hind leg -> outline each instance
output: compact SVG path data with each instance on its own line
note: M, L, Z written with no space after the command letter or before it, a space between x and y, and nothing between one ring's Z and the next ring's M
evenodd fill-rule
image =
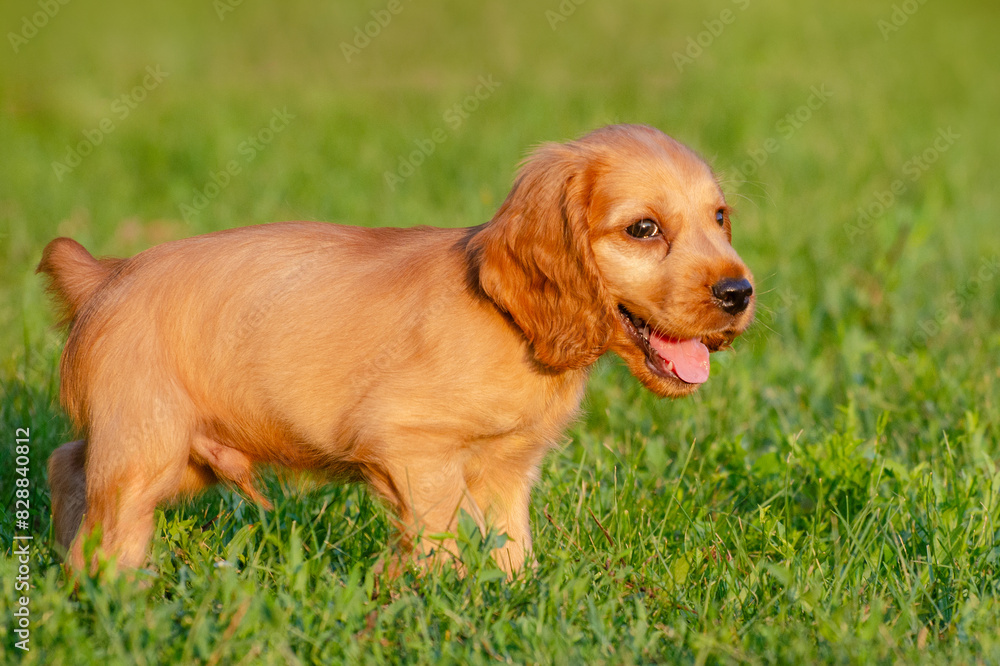
M156 418L131 422L117 417L112 424L92 424L87 445L86 466L86 510L82 527L71 547L67 563L70 570L82 571L88 566L93 575L99 557L114 558L120 567L135 568L143 565L154 526L154 512L157 505L177 494L187 474L190 433L184 423L161 413ZM98 548L87 563L83 544L94 534L101 535Z
M49 458L48 467L54 533L57 544L63 551L67 550L75 537L82 521L86 508L86 479L85 474L86 440L77 440L65 444L56 449Z

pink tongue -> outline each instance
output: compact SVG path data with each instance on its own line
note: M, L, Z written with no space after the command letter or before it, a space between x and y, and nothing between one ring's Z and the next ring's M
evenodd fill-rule
M696 339L680 340L680 341L662 337L654 332L650 332L650 345L659 355L668 369L672 370L682 381L692 384L699 384L704 382L709 378L710 370L709 349Z

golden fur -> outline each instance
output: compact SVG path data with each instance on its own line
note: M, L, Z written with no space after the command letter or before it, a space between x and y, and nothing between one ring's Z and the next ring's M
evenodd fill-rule
M605 351L614 350L645 385L660 396L684 396L697 386L654 371L621 305L668 339L698 338L713 351L729 344L752 320L752 296L725 311L712 287L722 280L753 279L731 246L727 206L710 169L686 147L649 127L622 125L600 129L574 142L544 145L524 164L508 197L490 223L470 228L368 228L293 222L233 229L162 244L128 259L96 260L77 242L61 237L47 245L38 270L46 273L71 325L61 364L61 401L83 437L54 451L49 464L56 538L68 551L70 569L84 569L83 537L99 530L99 552L130 568L144 562L157 504L221 481L266 504L253 483L257 466L273 464L363 480L393 508L403 552L448 551L451 545L417 537L452 530L459 509L510 537L495 558L511 574L521 568L531 547L528 502L540 462L578 411L590 367ZM656 220L663 237L640 240L623 231L639 219Z

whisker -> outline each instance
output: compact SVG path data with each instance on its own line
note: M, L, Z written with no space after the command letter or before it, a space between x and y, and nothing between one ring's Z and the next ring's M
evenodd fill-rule
M745 200L749 203L759 208L759 203L747 195L735 192L731 195Z
M778 332L776 330L769 326L763 321L759 319L755 319L754 324L758 324L772 333L778 336ZM752 324L751 328L755 328Z
M758 302L756 310L759 312L763 311L764 312L773 312L774 310L770 307L764 304L762 304Z
M770 194L767 190L766 183L762 181L756 181L733 179L720 179L718 182L722 185L732 185L736 187L745 186L751 186L756 188L762 196L762 199L773 204L774 202ZM733 196L739 196L744 198L748 201L759 207L759 202L748 195L737 192L733 192Z
M773 272L773 273L757 278L757 284L759 285L765 283L773 278L777 277L777 272Z

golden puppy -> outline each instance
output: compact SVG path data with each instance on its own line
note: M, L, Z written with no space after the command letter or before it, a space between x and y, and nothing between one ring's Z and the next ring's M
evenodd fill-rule
M543 145L525 162L507 199L489 223L473 228L363 228L317 223L283 223L234 229L163 244L128 259L94 259L80 244L62 237L49 244L40 263L71 324L61 364L61 401L84 438L59 447L49 462L55 530L72 570L84 569L83 538L99 529L99 553L131 568L144 563L156 505L223 480L266 505L252 483L257 466L274 464L363 480L394 509L404 553L450 550L451 545L417 537L453 530L459 509L510 537L495 558L508 573L521 569L531 545L528 503L540 462L577 412L592 363L611 349L651 391L669 398L689 394L709 376L709 352L725 347L750 324L754 300L750 273L731 246L729 208L709 167L687 148L649 126L619 125L599 129L572 143Z

